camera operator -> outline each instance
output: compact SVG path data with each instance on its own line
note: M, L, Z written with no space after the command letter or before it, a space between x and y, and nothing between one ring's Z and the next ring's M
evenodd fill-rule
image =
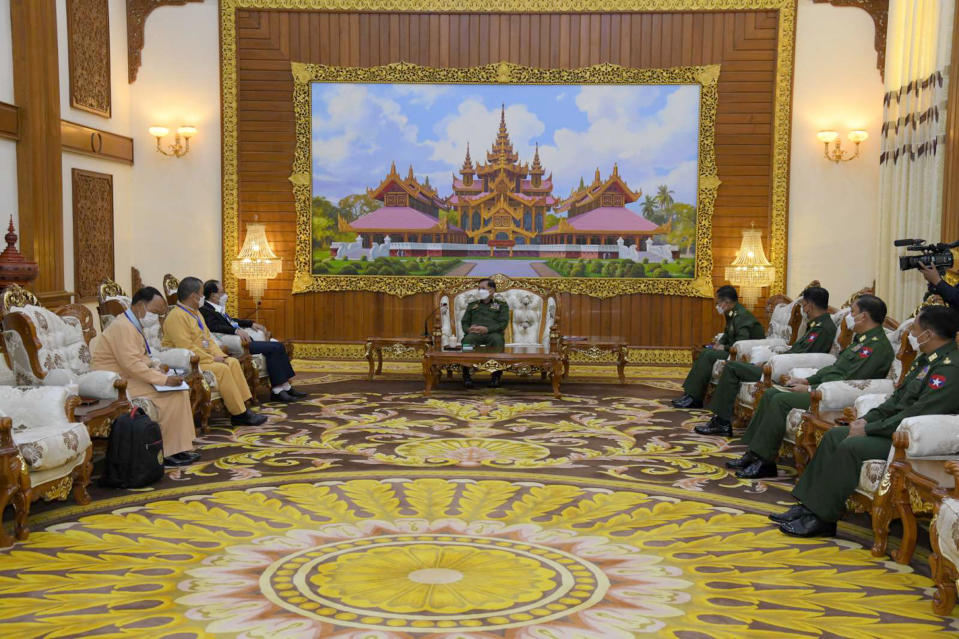
M922 262L916 266L928 283L930 292L941 296L946 303L953 308L959 310L959 288L951 286L944 280L936 267Z

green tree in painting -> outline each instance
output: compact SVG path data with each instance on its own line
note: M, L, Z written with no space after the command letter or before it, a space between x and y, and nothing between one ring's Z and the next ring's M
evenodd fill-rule
M338 231L337 224L337 208L326 198L322 196L314 196L312 200L311 212L312 214L312 237L314 249L329 247Z
M682 254L688 254L695 241L696 235L696 221L697 213L695 207L684 203L675 203L670 208L670 216L672 220L671 228L666 237L668 243L678 246Z
M341 199L338 204L339 214L346 222L352 222L362 216L378 209L382 206L382 202L371 197L365 193L360 194L352 194Z
M664 184L658 186L655 199L660 209L660 211L666 213L666 219L669 219L668 211L675 201L673 197L674 191L669 189L668 185Z
M651 196L647 194L640 205L640 211L643 216L650 221L658 225L662 224L666 221L667 217L666 213L662 210L657 200Z

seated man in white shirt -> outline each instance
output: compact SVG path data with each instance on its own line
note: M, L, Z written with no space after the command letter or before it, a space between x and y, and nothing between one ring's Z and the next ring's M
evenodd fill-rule
M265 327L250 320L233 319L226 312L227 295L224 291L220 282L216 280L209 280L204 283L203 293L206 303L200 307L200 311L210 331L214 333L237 335L245 343L249 344L250 354L261 354L265 356L271 387L271 401L292 402L308 395L292 388L291 380L295 375L284 347L281 343L270 339L270 334Z

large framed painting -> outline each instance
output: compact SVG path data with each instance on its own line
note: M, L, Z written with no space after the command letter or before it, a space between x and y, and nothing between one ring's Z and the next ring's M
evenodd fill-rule
M368 290L404 295L463 286L469 279L499 275L521 286L606 297L639 292L709 297L712 291L711 215L719 186L713 149L719 66L645 69L603 65L577 69L537 69L503 63L471 68L431 68L405 64L360 68L293 63L296 149L292 180L297 210L296 274L293 291Z

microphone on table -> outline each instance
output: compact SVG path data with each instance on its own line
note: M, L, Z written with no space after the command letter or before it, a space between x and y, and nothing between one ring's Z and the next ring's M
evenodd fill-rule
M429 321L439 310L443 309L448 308L448 302L443 302L432 310L430 314L426 318L424 321L424 328L423 337L430 337L431 333L429 329Z

